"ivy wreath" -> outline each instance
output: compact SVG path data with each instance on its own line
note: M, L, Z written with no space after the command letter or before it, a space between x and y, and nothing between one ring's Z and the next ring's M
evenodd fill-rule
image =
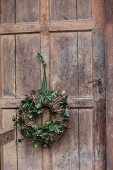
M24 139L29 139L33 147L36 148L39 146L43 146L46 147L51 145L61 137L65 133L68 128L69 124L69 107L67 102L67 98L68 98L65 92L65 91L60 92L56 90L51 89L47 91L46 71L46 64L41 54L38 53L38 56L43 66L44 71L43 76L42 86L41 89L37 90L32 90L30 94L25 97L26 98L22 100L16 116L13 116L13 118L14 126L18 128L23 138L18 140L20 142ZM39 123L39 119L40 120L42 115L47 113L50 116L46 122Z

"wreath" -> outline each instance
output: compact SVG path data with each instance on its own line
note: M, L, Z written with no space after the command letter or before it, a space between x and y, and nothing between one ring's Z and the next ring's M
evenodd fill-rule
M22 100L16 116L13 116L14 127L18 127L18 128L23 138L18 140L20 142L24 139L29 139L33 147L36 148L39 146L43 146L46 147L51 145L61 137L65 133L68 128L69 124L69 107L67 101L67 96L65 92L65 91L60 92L56 90L53 89L47 90L46 71L46 64L42 56L38 53L38 56L43 66L44 71L43 76L42 86L41 89L37 90L32 90L30 94L25 97L26 98ZM43 114L45 114L48 113L49 117L47 121L43 123L39 123L39 120Z

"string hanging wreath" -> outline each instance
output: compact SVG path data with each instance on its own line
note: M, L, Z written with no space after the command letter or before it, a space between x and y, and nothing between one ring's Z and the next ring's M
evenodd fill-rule
M28 139L30 140L33 147L36 148L39 146L44 146L46 147L51 145L61 137L66 131L69 125L69 107L67 101L67 96L65 92L64 91L60 92L56 90L51 89L49 90L47 89L46 72L46 64L42 56L38 52L38 56L43 66L43 78L42 85L41 89L37 90L38 91L32 90L30 95L28 95L22 100L16 116L13 116L13 118L14 126L18 128L23 138L18 140L20 142L24 139ZM38 123L38 120L42 114L46 114L47 111L49 114L49 118L46 122L42 123Z

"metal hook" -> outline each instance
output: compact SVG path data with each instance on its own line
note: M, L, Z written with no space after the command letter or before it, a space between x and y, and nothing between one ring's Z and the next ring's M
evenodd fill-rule
M101 83L101 79L97 79L87 82L88 84L97 82L100 83Z
M102 83L101 79L97 79L87 82L88 84L97 82L99 93L100 94L102 94L103 89L102 84Z

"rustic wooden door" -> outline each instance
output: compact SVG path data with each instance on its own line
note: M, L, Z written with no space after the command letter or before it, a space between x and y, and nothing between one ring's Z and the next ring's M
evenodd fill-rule
M105 107L105 68L104 35L104 0L23 0L0 0L0 54L0 127L7 133L0 133L2 137L0 138L1 142L1 169L4 170L105 170L105 145L106 141L105 136L105 118L106 114ZM28 141L23 142L20 144L17 143L18 133L16 130L15 141L13 137L13 131L9 131L12 127L12 115L16 114L16 109L21 98L32 89L40 88L41 80L41 67L36 57L38 52L41 52L45 57L47 64L47 73L48 87L53 87L65 90L69 96L69 102L71 109L71 122L69 130L64 137L48 149L42 148L35 150L32 149ZM101 79L99 81L87 84L89 81ZM45 120L46 116L41 119Z

